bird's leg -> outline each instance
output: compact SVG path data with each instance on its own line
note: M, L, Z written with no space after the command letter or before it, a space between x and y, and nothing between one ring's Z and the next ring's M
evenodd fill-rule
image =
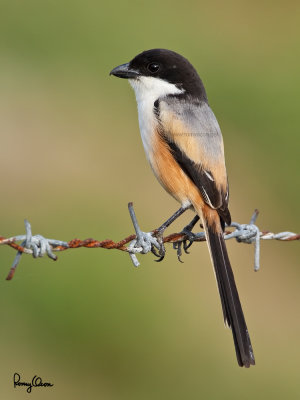
M156 232L163 233L165 229L171 225L176 219L186 211L188 207L182 206L166 221L158 228L157 227Z

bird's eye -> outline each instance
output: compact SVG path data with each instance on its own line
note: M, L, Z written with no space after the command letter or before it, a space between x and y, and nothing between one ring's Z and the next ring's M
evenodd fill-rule
M158 63L153 63L155 62L151 63L147 66L147 68L151 73L155 73L159 70L160 66Z

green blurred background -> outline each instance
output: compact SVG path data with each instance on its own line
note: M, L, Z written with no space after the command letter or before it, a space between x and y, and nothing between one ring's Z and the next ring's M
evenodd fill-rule
M127 201L133 201L142 229L154 229L178 207L157 183L146 161L139 134L134 95L127 82L109 77L109 71L144 50L157 47L173 49L187 57L197 69L205 84L210 102L223 131L231 193L230 209L234 220L246 224L255 207L261 211L257 224L264 230L300 232L298 175L299 167L299 1L160 2L120 1L34 1L0 0L0 116L1 138L0 157L1 179L0 234L6 236L24 233L23 219L28 217L35 233L63 240L88 237L120 239L133 232L127 209ZM253 247L231 241L228 245L258 365L248 370L239 368L236 362L231 333L223 325L220 303L206 245L194 245L182 264L178 263L175 252L169 246L164 263L154 263L152 255L140 257L141 268L133 268L128 255L121 252L81 249L61 253L56 264L47 258L38 260L24 256L13 281L4 281L16 252L6 247L1 247L0 314L0 392L3 399L21 399L29 396L23 388L13 389L12 374L18 371L26 381L36 374L56 385L50 389L34 388L31 399L199 399L299 399L300 318L299 307L299 243L263 242L261 252L261 272L253 273ZM190 211L171 231L179 230L193 216Z

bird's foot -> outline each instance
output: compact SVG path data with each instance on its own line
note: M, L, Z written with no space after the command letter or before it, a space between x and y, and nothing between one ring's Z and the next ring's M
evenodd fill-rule
M178 259L180 262L184 262L181 260L182 252L182 248L186 254L190 254L188 250L191 246L197 237L192 231L193 228L200 218L196 215L191 222L186 226L184 228L180 233L181 233L185 235L185 239L179 242L173 244L173 248L176 250Z

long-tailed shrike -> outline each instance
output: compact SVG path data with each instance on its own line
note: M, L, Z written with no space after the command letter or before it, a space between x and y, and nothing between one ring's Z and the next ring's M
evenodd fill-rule
M217 281L225 322L232 330L238 364L247 367L254 365L255 361L250 339L223 236L225 223L230 225L231 218L228 206L229 194L222 135L218 122L208 103L206 92L203 84L195 69L187 59L172 51L161 49L153 49L141 53L128 63L120 65L112 70L111 74L121 78L127 78L135 92L138 109L139 125L145 152L155 175L164 188L181 204L181 208L162 226L162 230L187 209L193 209L201 219L206 234L207 242Z

